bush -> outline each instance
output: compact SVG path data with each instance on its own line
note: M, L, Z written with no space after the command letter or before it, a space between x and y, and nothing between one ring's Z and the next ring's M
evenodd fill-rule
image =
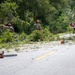
M5 33L4 31L0 37L0 42L12 42L13 40L13 38L14 34L9 31L6 31Z
M30 40L28 41L50 41L54 39L53 35L49 30L45 28L46 29L40 30L36 30L31 33L27 38L28 39Z
M69 26L67 28L67 32L69 32L73 33L74 31L73 27Z
M50 29L45 28L43 31L44 39L46 41L50 41L54 40L54 36L53 35L49 30Z
M41 32L37 30L34 31L26 38L30 41L35 41L44 40L42 38L43 36Z
M23 31L21 35L20 33L19 40L21 41L25 40L27 35L26 35Z

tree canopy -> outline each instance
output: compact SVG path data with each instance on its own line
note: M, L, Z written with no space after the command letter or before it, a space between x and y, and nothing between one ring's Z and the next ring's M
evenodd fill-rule
M70 23L75 21L75 0L0 0L0 23L4 23L4 24L8 22L9 21L13 22L14 24L14 26L16 30L16 32L23 32L23 31L28 34L30 34L33 30L32 28L35 20L38 19L42 20L41 21L42 26L43 28L47 28L53 33L58 33L67 31L67 29L70 24Z

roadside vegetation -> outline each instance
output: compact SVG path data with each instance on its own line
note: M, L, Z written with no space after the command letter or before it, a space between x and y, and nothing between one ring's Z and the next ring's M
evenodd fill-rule
M0 0L0 48L8 48L18 46L22 44L38 42L47 41L51 41L62 40L59 37L59 36L64 34L69 33L69 34L74 32L72 26L71 28L70 23L75 21L75 0L30 0L32 1L28 0ZM8 30L6 31L2 31L2 24L7 24L8 22L12 22L13 24L13 28L14 26L15 31L16 32L12 33ZM35 30L34 27L34 23L38 18L40 21L41 27L42 25L42 30ZM69 38L67 39L74 40L75 37L71 37L73 38Z

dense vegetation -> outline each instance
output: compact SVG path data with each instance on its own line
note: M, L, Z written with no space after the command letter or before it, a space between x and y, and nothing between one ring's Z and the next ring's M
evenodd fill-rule
M66 32L70 30L71 29L70 24L70 23L75 21L75 0L0 0L0 27L3 24L5 24L10 21L12 22L15 29L15 33L11 33L7 31L8 32L2 32L0 29L0 43L3 44L1 43L13 42L15 43L17 39L17 44L18 42L19 41L27 42L32 41L47 41L54 40L54 36L53 36L54 34ZM39 19L41 22L42 27L42 31L40 31L34 30L34 26L33 28L34 22L37 20L35 19Z

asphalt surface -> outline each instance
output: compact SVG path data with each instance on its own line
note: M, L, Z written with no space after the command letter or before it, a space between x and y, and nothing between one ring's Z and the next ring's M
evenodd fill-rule
M41 48L38 50L25 52L17 53L17 56L11 57L5 57L2 59L0 59L0 75L75 75L75 44L65 44L63 45L56 45L51 47L51 46L48 47L44 49L45 48Z

